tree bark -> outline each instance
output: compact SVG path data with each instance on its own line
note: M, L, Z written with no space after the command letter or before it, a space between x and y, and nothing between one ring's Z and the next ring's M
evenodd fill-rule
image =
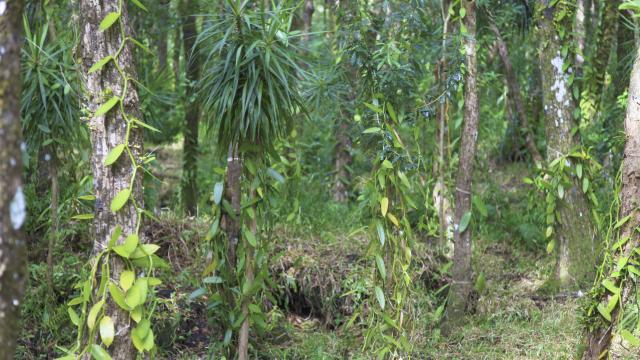
M586 33L585 16L585 0L576 0L576 4L575 27L574 35L576 44L575 65L575 69L577 77L580 78L582 77L582 70L584 62L585 38Z
M447 227L445 203L449 194L446 190L445 181L446 163L446 157L445 140L447 132L448 106L448 98L445 96L444 101L440 102L437 109L438 125L438 135L437 139L438 149L438 162L437 166L438 176L438 185L440 192L439 201L437 205L438 209L439 227L439 246L444 247L447 243ZM447 44L451 17L449 12L450 0L442 0L441 5L441 10L443 22L442 53L437 74L437 79L444 89L447 87L447 79L448 75L447 71Z
M239 334L238 351L238 360L248 360L249 329L250 325L249 312L249 299L244 299L241 306L242 315L244 318ZM254 280L254 249L245 238L244 240L245 256L245 264L246 268L245 277L245 281L251 284ZM250 221L250 230L256 238L258 238L257 229L257 215L256 208L254 205L253 210L255 215ZM255 199L255 192L251 191L250 199Z
M53 280L53 271L54 265L53 256L56 244L58 233L58 210L59 190L58 167L57 155L55 149L53 149L49 165L50 165L51 185L51 198L50 219L51 223L50 230L47 257L47 282L49 293L53 296L55 290Z
M20 52L22 41L22 1L13 0L9 1L0 1L0 359L10 360L14 358L17 337L20 332L18 328L19 312L19 304L22 298L26 276L26 255L25 238L22 229L26 218L25 201L22 184L22 155L21 150L24 145L21 134L20 111L21 80L20 75Z
M543 9L539 23L539 38L543 47L540 51L540 66L542 77L543 99L547 139L547 161L551 161L560 156L569 154L580 142L572 135L574 104L569 83L569 69L565 70L564 59L561 53L562 44L554 27L553 19L557 6L548 7L547 2L540 0L539 4ZM592 279L595 263L595 235L591 224L589 206L579 184L574 180L573 187L565 192L564 199L558 199L557 210L560 214L556 233L557 249L556 280L561 288L571 288L587 285Z
M504 66L504 71L509 94L517 113L521 129L525 135L525 143L532 158L536 164L542 164L543 159L542 156L537 148L530 129L527 116L518 81L509 56L507 45L503 39L498 28L492 19L490 23L490 28L495 35L499 54Z
M192 51L197 36L196 19L191 13L193 6L193 0L183 0L181 8L182 28L184 47L184 57L186 61L186 80L187 84L185 92L186 99L185 100L186 106L183 151L182 197L184 208L187 214L193 216L197 214L198 191L197 186L197 166L198 152L199 120L200 108L198 103L195 99L195 84L199 78L199 63L198 58Z
M111 233L117 225L121 226L123 235L119 241L120 244L125 236L137 232L138 214L134 204L130 199L121 210L114 214L110 209L110 204L115 195L130 186L132 177L136 173L131 195L139 207L143 206L142 178L141 171L136 172L128 156L122 156L110 167L105 166L104 161L109 151L126 140L126 122L119 109L115 107L104 115L96 116L91 115L89 119L90 137L92 145L91 164L94 180L95 207L93 252L97 253L107 248ZM86 92L83 98L83 106L91 114L112 95L122 96L124 81L111 61L100 70L89 74L88 69L105 56L115 54L121 44L125 39L121 37L118 22L105 31L99 31L99 24L108 13L122 11L118 21L124 24L126 34L130 36L131 32L126 6L127 2L122 2L122 8L118 9L119 0L80 0L80 5L82 26L81 43L82 67ZM132 323L128 313L117 306L110 298L104 310L113 320L117 337L109 349L114 360L135 359L135 351L130 339ZM135 69L131 42L127 42L117 60L119 66L127 76L135 78ZM128 115L140 118L138 93L130 80L127 93L122 104L124 110ZM142 132L139 128L132 128L129 135L129 145L135 159L139 159L143 151ZM111 276L117 279L124 268L124 262L117 256L111 256L110 261Z
M309 40L309 34L311 31L313 14L315 10L313 0L305 0L304 10L303 17L304 29L303 40L306 44Z
M335 161L334 165L335 171L335 176L333 194L334 201L344 203L348 201L349 197L350 172L348 168L351 164L352 160L351 151L352 142L348 132L348 125L345 119L341 119L339 122L336 134L337 142L335 150ZM342 117L346 116L344 111Z
M230 267L234 269L237 261L236 251L240 236L240 228L241 192L242 162L239 154L237 145L230 145L229 148L227 162L227 172L225 188L225 196L235 214L224 214L224 225L228 240L228 251L227 255Z
M632 216L619 230L619 239L629 237L629 241L625 243L613 263L615 264L619 258L632 256L633 250L640 246L640 234L635 230L640 224L640 215L637 209L640 202L640 159L638 155L640 151L640 103L634 99L640 98L640 52L636 50L633 68L630 79L629 92L629 99L624 122L626 141L624 149L624 158L622 164L622 188L620 194L620 203L619 218L621 219L627 216ZM633 282L629 278L621 292L619 304L611 313L611 324L603 325L587 332L586 337L587 348L582 359L589 360L601 359L600 355L614 346L620 350L619 346L622 341L618 335L612 338L612 334L618 334L618 318L620 306L624 306L628 303L635 302L635 290L633 290ZM603 296L602 302L607 305L612 296L610 292ZM614 358L618 358L615 353L609 353Z
M468 31L463 37L463 43L465 51L466 67L464 93L464 123L461 138L461 145L459 155L459 166L456 181L455 201L456 205L454 223L454 249L453 272L446 318L446 327L450 328L459 325L462 321L470 292L472 288L472 272L471 259L472 255L471 230L468 228L461 232L459 227L462 217L471 210L471 196L473 165L476 149L479 118L479 101L477 85L476 27L476 0L462 0L466 13L463 22Z
M593 53L593 72L590 92L590 96L593 96L595 110L598 108L604 87L605 77L613 44L615 43L617 26L618 8L620 0L609 0L604 2L603 15L602 22L597 34L595 55Z

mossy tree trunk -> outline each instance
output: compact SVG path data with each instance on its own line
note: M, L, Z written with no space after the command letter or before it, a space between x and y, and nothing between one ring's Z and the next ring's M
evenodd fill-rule
M565 67L565 59L561 53L562 44L553 20L558 7L548 5L548 1L541 0L537 2L540 7L539 29L538 36L540 40L539 58L542 77L543 100L547 139L547 161L552 161L560 156L569 154L579 143L578 138L571 133L574 126L573 115L575 107L569 82L570 67ZM595 266L595 236L586 199L576 179L574 179L572 187L564 193L564 199L558 199L557 209L559 213L556 231L557 247L557 263L555 276L559 286L563 288L572 288L588 285L593 278Z
M22 41L22 0L0 0L0 359L13 360L18 336L19 304L22 298L26 273L25 269L26 251L25 240L22 228L26 215L24 194L22 188L22 164L21 147L25 145L22 141L20 117L20 98L21 90L20 67L20 52Z
M461 142L459 154L459 166L456 180L455 199L453 272L446 317L445 327L449 329L460 324L463 318L472 286L472 254L471 231L469 227L465 228L460 227L463 217L471 211L471 198L473 163L475 158L479 119L479 101L477 83L476 25L476 0L463 0L463 5L466 10L464 24L467 30L467 34L463 34L466 63L464 94L464 123L461 136Z
M640 151L640 102L631 99L640 99L640 53L637 50L630 80L629 91L629 101L627 105L626 116L624 122L626 142L624 149L624 157L622 165L622 188L620 194L620 209L618 215L620 219L630 216L629 220L619 228L619 239L630 238L617 252L617 256L613 260L613 264L617 264L620 258L628 258L632 256L634 250L640 248L640 234L636 230L640 223L640 214L637 209L640 204L640 159L638 155ZM613 358L621 358L617 352L623 351L623 342L619 334L619 322L620 306L624 307L628 304L636 304L636 292L634 282L628 276L625 285L621 288L619 303L611 313L611 323L605 323L603 319L599 326L587 332L586 339L587 348L582 359L589 360L601 359L601 354L610 350L609 355ZM601 300L603 304L608 304L612 297L612 293L608 292L603 295ZM618 283L620 278L609 277ZM619 271L616 267L610 271ZM592 316L599 317L597 312Z
M91 115L88 121L92 146L91 159L94 193L96 197L94 216L94 254L107 248L111 234L117 225L121 226L123 235L119 241L123 241L125 235L135 234L139 215L132 201L128 201L120 211L113 213L110 209L111 200L122 190L130 187L134 166L128 156L122 156L111 166L105 166L104 162L110 150L123 143L126 138L126 122L121 112L115 108L103 115L95 116ZM99 31L99 24L108 13L120 11L119 21L124 25L126 34L132 34L126 7L127 2L122 2L122 9L118 8L119 0L80 0L81 26L81 52L85 91L82 105L93 115L99 106L114 95L122 96L124 81L111 60L100 70L89 74L87 70L98 61L109 55L115 54L123 41L117 24L104 31ZM117 360L134 359L136 353L130 338L132 323L129 314L109 299L105 311L113 320L117 336L110 348L111 356ZM135 77L135 69L131 42L127 42L117 59L119 67L130 77ZM140 118L138 93L130 80L129 86L122 105L125 112L131 116ZM142 131L138 128L132 128L129 135L129 146L135 158L140 158L143 152ZM132 189L131 196L139 206L143 207L142 172L138 170ZM118 279L125 266L120 257L112 256L110 266L112 277Z
M196 99L195 83L199 80L199 71L200 67L198 58L192 51L197 36L196 19L193 14L195 9L193 0L183 0L181 4L182 29L184 48L184 55L186 67L185 114L183 153L182 196L184 209L187 214L193 216L197 214L198 191L197 186L197 171L199 124L200 107Z

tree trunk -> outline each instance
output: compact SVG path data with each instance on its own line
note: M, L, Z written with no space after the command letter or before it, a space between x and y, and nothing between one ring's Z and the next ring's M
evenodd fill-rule
M195 83L199 78L199 63L198 58L192 51L197 36L196 19L191 13L193 9L193 1L189 0L183 0L181 8L181 17L183 18L182 27L184 47L184 57L186 61L186 85L185 96L186 108L184 134L183 157L182 193L183 205L187 214L193 216L197 214L198 191L197 186L197 164L198 154L199 116L200 108L198 103L195 99Z
M167 65L168 49L168 36L169 32L167 28L167 23L169 18L170 10L170 0L162 0L159 5L160 7L158 19L158 37L157 41L158 57L158 65L160 71L164 71Z
M58 170L57 152L52 148L52 155L49 163L50 167L51 183L51 199L50 218L51 224L49 238L47 257L47 282L49 293L53 296L55 290L53 280L53 271L54 265L53 258L58 232L58 207L59 193Z
M333 194L334 201L344 203L348 201L349 197L350 172L348 168L351 164L352 160L351 151L352 142L348 132L348 125L346 119L341 119L339 122L336 134L337 142L335 152L335 162L334 166L335 170L335 176ZM346 116L344 111L342 117Z
M179 89L180 81L180 55L182 51L182 40L181 42L182 34L182 22L185 20L178 16L177 22L174 30L173 47L172 62L172 66L174 74L174 78L175 86L176 90ZM177 6L178 9L173 10L179 10L179 3Z
M585 22L585 0L576 0L575 28L574 35L576 44L575 65L575 69L577 77L580 78L582 77L582 70L584 62L585 38L586 33Z
M574 104L569 83L569 69L564 68L565 60L561 53L562 44L554 26L553 20L557 7L548 7L545 0L539 2L544 8L540 20L538 37L543 47L540 51L540 66L542 77L543 99L547 138L547 161L551 161L561 156L569 154L579 143L576 138L572 135ZM595 235L591 224L590 213L587 202L579 184L574 181L573 186L565 194L564 199L558 200L557 208L560 214L559 218L561 222L556 229L557 249L556 279L560 287L565 288L579 287L586 285L591 281L595 264Z
M640 215L637 210L640 199L640 159L638 155L640 151L640 104L636 101L629 101L627 105L626 117L624 122L626 139L624 150L624 157L622 165L622 188L620 194L620 204L619 219L631 216L631 218L619 228L618 239L629 237L629 241L625 243L612 263L616 264L619 258L632 256L633 250L640 246L640 234L635 230L640 224ZM582 359L589 360L601 359L600 355L611 348L611 358L619 358L613 350L620 351L621 340L619 336L612 337L612 333L618 334L620 306L618 304L611 313L611 324L601 325L592 330L587 332L586 339L587 348ZM629 99L640 99L640 52L636 51L634 63L629 86ZM619 304L623 307L629 303L635 303L635 293L632 280L628 278L620 294ZM606 293L601 300L606 305L612 297L612 293ZM610 271L619 270L615 268Z
M313 0L305 0L305 3L303 17L304 29L303 40L306 44L309 40L309 34L312 28L312 22L313 14L315 10Z
M0 359L10 360L14 358L17 337L20 332L18 328L19 312L19 304L22 298L26 276L26 256L25 239L22 229L26 217L25 200L22 185L22 158L21 149L24 145L21 134L20 109L21 80L20 75L20 52L22 41L22 1L13 0L9 1L0 1Z
M121 191L130 187L132 176L136 174L131 195L139 207L143 206L142 178L141 171L136 171L128 156L122 156L110 167L105 166L104 162L110 150L126 141L126 121L117 106L103 115L91 116L89 120L90 136L92 145L91 162L95 200L94 237L94 254L106 249L112 232L119 224L125 236L137 232L138 214L133 201L128 201L120 211L113 213L110 209L111 200ZM112 95L122 96L125 83L112 61L99 70L89 74L89 68L104 57L114 54L125 39L121 37L118 22L105 31L99 31L99 24L108 13L120 10L121 14L118 21L124 25L127 36L131 34L125 2L114 0L80 0L80 5L82 24L81 44L82 66L86 91L82 106L91 114ZM121 309L110 298L104 309L114 322L117 338L110 348L113 359L120 360L135 358L135 350L130 340L131 322L128 312ZM130 80L126 95L122 104L124 111L131 116L140 118L138 93ZM131 42L127 42L117 60L119 66L127 76L135 78L135 69ZM129 146L135 159L139 159L143 151L142 132L139 128L131 128L129 136ZM124 268L124 262L117 256L110 256L111 277L118 278ZM118 9L119 2L123 4L122 8Z
M516 110L521 130L525 135L525 143L530 154L536 164L542 164L543 159L535 144L528 122L524 103L522 98L518 81L509 56L507 45L501 36L500 32L495 23L491 20L490 27L496 37L499 54L504 65L505 76L510 97Z
M456 181L454 231L454 249L453 272L445 325L449 329L458 325L462 322L469 295L472 288L471 245L471 230L468 228L461 231L459 225L464 215L471 211L471 196L473 165L476 149L479 118L479 101L477 85L476 29L476 0L463 0L463 4L466 11L466 15L463 20L468 32L463 38L466 61L466 67L464 93L464 123L461 136L461 143L459 155L459 166Z
M448 108L448 98L445 96L444 101L440 102L437 109L438 127L438 136L437 140L438 148L438 162L437 166L438 176L438 185L440 192L439 201L437 205L439 222L439 245L444 248L447 243L447 224L446 217L445 200L449 201L445 183L446 161L446 156L445 141L447 130ZM447 87L447 62L448 36L451 16L449 12L450 0L443 0L441 4L441 10L443 22L442 51L439 67L437 74L437 79L443 88Z
M609 0L604 2L603 15L602 22L597 34L595 55L593 53L593 73L590 86L591 86L589 95L593 97L594 104L594 108L598 109L604 87L605 77L613 44L615 43L616 35L619 0Z
M230 204L235 214L224 214L224 225L228 240L228 259L230 268L235 269L236 261L237 260L236 251L240 236L240 229L241 191L242 163L237 146L231 145L229 147L227 162L227 172L225 188L225 197Z
M248 298L243 300L241 308L242 314L244 318L239 334L238 351L238 360L248 360L249 329L250 325L249 312L249 305L250 303ZM254 280L254 249L243 236L245 252L245 264L246 268L245 279L250 285ZM257 212L255 206L253 208L254 216L250 221L250 230L256 238L258 238L257 229ZM255 193L253 190L249 199L255 199Z

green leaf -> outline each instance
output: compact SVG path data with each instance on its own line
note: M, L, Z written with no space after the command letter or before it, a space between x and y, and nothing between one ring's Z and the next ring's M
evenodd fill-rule
M134 272L129 270L126 270L121 273L119 282L121 287L125 292L130 289L134 282L135 278L135 274Z
M114 58L110 55L109 55L105 57L96 62L88 71L89 74L93 73L93 72L101 70L109 61L113 59Z
M386 309L385 308L385 297L382 289L378 286L376 286L375 289L375 294L378 302L382 310Z
M139 238L137 234L131 234L126 237L126 238L123 245L125 250L128 254L132 254L136 249L139 243Z
M555 240L550 240L552 241L549 241L546 247L546 250L548 254L550 254L554 251L555 245Z
M381 132L381 128L377 127L372 127L363 131L364 134L376 133Z
M389 114L394 123L398 123L398 121L397 116L393 107L391 103L387 103L386 105L387 111Z
M94 214L86 213L88 214L82 214L76 215L72 217L71 218L71 219L76 220L90 220L94 218Z
M99 301L93 305L89 312L87 319L87 324L90 330L94 328L96 323L97 317L104 304L104 300Z
M472 213L470 212L471 211L467 212L461 217L458 229L459 234L460 233L462 233L467 229L470 222Z
M99 330L101 339L104 344L108 347L112 344L115 334L114 324L112 319L108 316L104 316L101 320L99 326Z
M113 248L116 245L119 238L122 233L122 228L120 225L116 225L116 226L110 238L110 240L108 246L109 248Z
M381 164L382 168L389 169L393 169L393 165L390 161L385 159Z
M257 245L257 241L254 234L250 231L245 229L244 232L244 236L251 246L255 248Z
M279 183L284 183L285 181L285 179L279 172L272 168L268 168L267 170L267 174Z
M597 309L600 314L609 322L611 322L611 314L603 304L598 304Z
M552 226L548 226L546 229L545 233L545 237L547 238L551 236L553 232L553 228Z
M576 174L579 179L581 179L583 174L583 168L581 163L578 163L576 166Z
M135 250L132 254L130 254L129 258L134 259L138 259L140 258L149 256L153 254L159 250L160 246L153 244L140 244Z
M113 213L115 213L118 211L125 205L129 198L131 194L131 190L128 188L121 190L114 198L111 203L110 208Z
M159 133L160 132L161 132L160 130L138 119L134 117L132 118L134 123L143 127L151 131Z
M120 12L110 12L110 13L106 15L104 19L101 22L99 26L100 31L104 31L109 28L118 20L120 16Z
M132 1L136 6L145 11L148 11L146 7L138 0L132 0Z
M375 258L377 267L382 279L386 279L386 268L383 260L381 256L380 255L376 255Z
M614 229L616 229L620 227L626 223L626 222L630 220L630 219L633 214L630 214L617 221L615 225L614 224Z
M130 318L137 322L140 322L142 318L142 306L137 306L137 307L130 311Z
M585 194L588 190L589 186L589 179L586 177L584 177L583 180L582 189Z
M380 222L376 222L376 226L379 239L381 246L384 246L386 238L385 232L384 228Z
M115 106L120 100L120 98L116 96L113 96L113 97L101 105L96 111L94 115L94 117L100 116L105 114Z
M219 182L214 185L213 199L215 204L218 205L220 204L222 198L224 185L223 184L222 182Z
M131 308L135 308L139 305L143 304L146 300L148 288L148 283L145 279L139 278L134 284L127 292L125 298L125 303Z
M613 294L619 294L620 292L620 288L619 288L611 281L612 280L606 279L602 281L602 285Z
M145 338L143 344L143 349L147 351L151 351L153 348L155 344L154 338L154 334L152 329L149 329L149 333L148 334Z
M380 199L380 206L381 212L383 217L385 217L387 213L389 204L389 199L386 197L382 197L384 198Z
M620 332L621 337L622 337L631 345L635 347L636 347L640 346L640 339L634 336L631 332L626 329L622 329Z
M80 323L80 319L77 313L72 307L68 307L68 313L71 320L74 325L76 326Z
M107 156L104 161L104 166L109 166L115 163L121 155L125 149L125 144L119 144L111 150Z
M147 319L142 319L138 324L133 330L132 333L135 333L139 338L140 339L145 339L149 334L151 328L151 324L149 320Z
M112 358L101 346L97 344L93 344L91 347L91 353L92 357L96 360L112 360Z
M558 195L560 199L563 199L564 197L564 188L562 184L558 184Z
M113 283L110 283L108 286L109 292L111 296L118 306L119 306L123 309L129 311L131 308L126 304L125 299L124 293Z

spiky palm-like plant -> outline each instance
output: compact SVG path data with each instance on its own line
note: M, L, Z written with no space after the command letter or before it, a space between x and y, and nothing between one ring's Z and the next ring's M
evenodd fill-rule
M254 316L256 307L249 313L252 298L265 275L260 272L255 277L256 258L262 258L257 228L256 193L260 193L260 175L256 168L264 168L267 160L265 154L274 151L274 144L287 134L293 121L303 108L297 82L305 75L296 60L297 51L290 39L289 25L294 8L288 8L286 4L281 4L270 11L251 9L246 1L227 0L224 12L205 20L202 32L196 42L196 47L204 61L199 88L204 117L210 134L217 134L218 153L229 151L226 187L231 209L227 215L226 227L229 244L226 261L228 269L239 269L235 277L239 282L242 294L236 303L237 317L242 319L238 337L238 359L247 359L249 323ZM251 181L246 182L245 197L248 205L242 207L249 211L241 212L242 187L241 180L243 172ZM236 262L236 247L241 258Z

